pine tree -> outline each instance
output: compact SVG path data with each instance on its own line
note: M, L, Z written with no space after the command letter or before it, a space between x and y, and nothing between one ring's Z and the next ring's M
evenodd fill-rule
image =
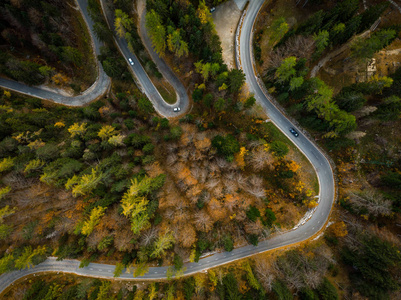
M164 254L166 250L172 247L175 240L171 232L167 231L163 234L161 234L154 244L154 248L151 254L151 257L155 258L159 258Z
M149 32L150 37L152 41L152 44L159 56L163 56L165 51L166 45L166 30L162 23L161 17L152 9L152 10L147 12L146 17L146 27Z
M93 208L88 219L85 221L81 230L81 233L85 235L90 235L93 231L96 225L100 222L100 218L104 215L105 211L107 208L105 207L100 206Z

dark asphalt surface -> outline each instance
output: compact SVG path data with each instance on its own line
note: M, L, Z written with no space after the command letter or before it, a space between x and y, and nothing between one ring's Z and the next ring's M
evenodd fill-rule
M105 73L100 63L97 63L98 67L98 77L94 84L81 94L76 96L66 96L40 88L41 87L28 86L22 83L11 80L0 78L0 86L4 88L8 89L30 96L52 101L61 104L69 106L82 106L102 97L108 90L111 84L110 78ZM100 53L100 48L101 44L94 35L93 28L93 23L87 12L87 1L79 0L78 3L80 10L84 17L84 19L90 30L90 34L92 38L92 42L94 46L95 54L96 52L95 58L97 62L96 56Z
M211 268L273 249L303 241L315 235L324 225L328 219L334 199L335 186L332 169L328 161L318 148L303 135L301 130L297 129L300 137L295 137L288 132L290 127L297 128L269 101L269 97L264 94L255 77L251 56L251 38L253 23L262 4L263 0L254 0L249 3L247 14L244 19L240 43L242 67L246 75L246 79L251 91L255 93L255 98L262 104L272 121L305 155L310 161L316 170L320 185L319 204L315 209L310 219L302 225L295 229L261 242L256 246L249 245L235 249L231 252L217 253L203 258L197 263L185 263L185 275L201 272ZM56 271L79 274L79 275L102 278L112 278L115 266L91 263L87 267L78 269L79 262L74 260L56 261L53 257L32 269L23 270L4 274L0 276L0 292L17 279L34 272ZM142 280L165 279L167 267L151 267L146 275L137 278ZM118 279L134 279L132 274L124 273Z

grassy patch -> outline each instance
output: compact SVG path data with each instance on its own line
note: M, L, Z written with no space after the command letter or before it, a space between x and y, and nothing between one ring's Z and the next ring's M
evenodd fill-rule
M153 80L152 80L160 94L163 98L168 104L173 104L177 102L177 97L174 89L166 80L162 80L160 81L156 79L155 79Z
M71 19L74 21L70 24L74 27L74 31L77 35L77 47L83 55L83 59L84 65L77 70L74 74L74 80L78 83L84 85L83 91L87 88L96 80L97 74L96 66L96 62L93 55L92 47L91 38L89 34L88 28L80 12L70 8L72 14L77 17Z

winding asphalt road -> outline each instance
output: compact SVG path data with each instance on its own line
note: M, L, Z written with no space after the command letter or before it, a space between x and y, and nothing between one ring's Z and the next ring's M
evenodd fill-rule
M134 54L129 50L127 42L124 38L115 38L116 43L128 64L128 58L131 58L135 65L129 65L131 71L136 78L143 93L145 93L148 98L152 103L156 111L161 115L168 118L175 117L183 114L189 110L189 99L185 88L176 76L170 69L163 60L158 57L149 43L149 39L145 30L141 28L141 33L144 39L144 43L149 53L154 60L159 70L167 81L172 85L176 92L177 96L177 101L175 104L171 105L165 102L160 94L148 76L135 54ZM100 2L109 27L115 32L114 25L114 13L110 10L106 0L101 0ZM174 112L173 108L177 106L181 108L181 112ZM141 27L145 24L142 22Z
M30 96L46 100L49 100L61 104L69 106L82 106L100 98L110 89L111 81L104 71L102 66L97 60L97 55L100 54L100 50L101 42L95 37L93 29L93 22L88 14L87 7L88 6L87 1L80 0L76 1L87 25L90 31L90 35L94 46L95 55L95 59L97 63L98 76L93 85L80 95L76 96L65 96L45 89L40 87L28 86L22 83L16 81L0 78L0 86L4 88L8 89Z
M320 186L319 203L308 221L290 231L261 242L256 246L250 245L235 249L231 252L224 252L211 255L203 258L197 263L185 263L185 276L199 272L259 253L265 252L273 249L298 243L312 237L322 229L328 219L334 199L335 187L332 169L328 161L321 151L299 131L299 137L292 136L289 132L290 127L296 128L269 100L269 96L265 94L259 85L254 73L251 44L253 23L264 0L250 0L246 15L243 22L240 40L240 52L242 67L246 75L246 80L257 101L263 106L274 124L301 150L310 161L316 170ZM63 272L92 277L105 278L112 278L115 266L111 265L91 263L87 267L79 268L79 261L73 260L56 261L55 258L49 258L44 262L31 269L7 273L0 276L0 293L16 280L24 276L38 272ZM152 267L146 275L136 278L142 280L166 279L167 267ZM131 274L125 272L117 279L134 280Z

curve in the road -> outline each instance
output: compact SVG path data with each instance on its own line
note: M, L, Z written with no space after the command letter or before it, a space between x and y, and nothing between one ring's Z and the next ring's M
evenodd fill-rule
M286 233L277 237L284 237L288 240L287 244L299 242L312 236L322 228L328 219L335 196L335 185L333 171L328 160L321 150L302 133L302 130L298 130L300 136L296 137L288 132L291 127L296 128L296 126L282 114L280 110L274 105L270 95L263 89L263 84L258 78L254 68L254 63L252 49L253 26L259 11L263 4L264 0L254 0L249 3L242 25L240 39L240 56L241 66L246 76L246 82L258 101L263 107L271 120L297 147L307 158L311 163L315 170L319 181L319 203L309 221L304 224L295 230ZM270 245L275 241L274 238L270 240Z
M93 29L93 22L89 16L87 9L88 4L87 1L81 0L77 0L76 2L80 9L79 9L83 16L89 30L94 50L94 54L97 65L98 75L96 81L83 93L77 96L65 96L55 92L50 91L40 87L28 86L22 83L11 80L0 78L0 86L7 89L30 96L69 106L82 106L100 98L110 89L111 81L104 71L102 66L97 60L97 55L100 54L100 41L95 37Z
M141 33L145 30L144 42L148 49L148 51L153 58L155 58L155 62L159 70L167 81L173 86L177 94L177 101L175 104L171 105L164 101L164 100L157 89L152 82L142 66L136 55L132 53L129 49L127 42L124 38L115 38L116 43L120 51L128 63L128 58L132 58L134 65L127 64L137 80L141 89L152 103L156 111L161 115L168 118L176 117L186 113L189 109L189 99L186 90L181 82L165 63L162 59L161 60L150 45L150 47L145 43L147 42L146 37L147 37L146 30L141 26ZM114 25L114 13L110 10L106 0L101 0L100 2L109 27L115 32ZM177 106L181 108L181 112L174 112L173 108ZM158 57L154 57L155 54Z
M299 138L290 135L288 129L295 126L269 101L269 95L265 94L259 84L254 72L251 48L253 25L259 10L263 4L263 0L255 0L250 2L242 26L240 41L241 54L241 63L246 76L246 80L255 97L265 109L272 121L304 154L316 169L320 187L319 196L319 204L308 221L294 230L275 236L270 239L260 242L257 247L250 245L235 249L231 252L217 253L201 259L198 263L184 263L185 270L184 275L189 275L241 259L270 250L299 243L312 237L322 229L328 219L334 199L335 189L334 176L329 162L319 149L300 132ZM52 257L38 265L33 269L28 269L4 274L0 276L0 292L17 279L37 272L65 272L85 276L112 279L115 266L111 265L92 263L83 268L78 268L79 262L74 260L57 261ZM167 267L151 267L146 275L134 278L128 273L123 273L118 279L132 280L136 279L145 280L166 279Z

